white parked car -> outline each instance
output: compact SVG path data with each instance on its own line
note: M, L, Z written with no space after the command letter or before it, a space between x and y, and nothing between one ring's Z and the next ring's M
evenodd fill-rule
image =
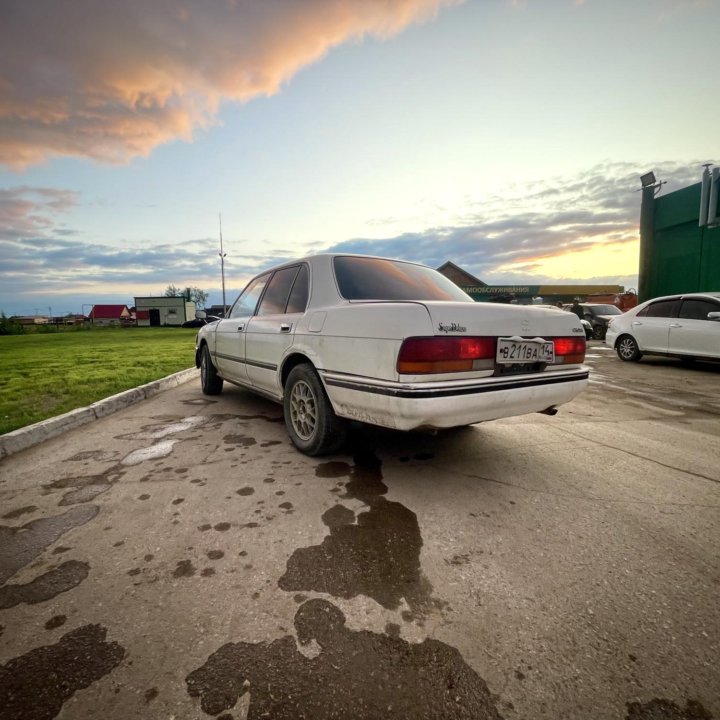
M346 419L397 429L446 428L534 412L554 413L556 407L571 400L587 386L588 370L582 365L586 346L584 332L577 316L554 310L476 302L440 273L416 263L357 255L323 254L288 263L264 272L250 282L224 318L200 328L196 343L196 364L200 369L203 393L218 394L226 380L283 403L287 432L298 449L311 456L338 450L344 439Z
M647 301L621 315L611 318L606 335L606 343L616 351L621 360L637 361L645 354L667 355L688 359L720 359L720 292L710 292L664 296Z

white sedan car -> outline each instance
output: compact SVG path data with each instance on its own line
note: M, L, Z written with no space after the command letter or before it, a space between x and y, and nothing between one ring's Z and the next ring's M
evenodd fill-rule
M645 302L619 316L611 318L607 331L605 342L625 361L637 361L645 354L665 355L689 359L720 359L720 292L693 293L660 297Z
M309 455L327 454L339 448L344 440L347 419L396 429L445 428L534 412L554 414L556 407L573 399L588 383L588 369L584 367L585 335L578 318L572 314L524 306L477 303L439 272L415 263L359 255L321 254L279 266L255 276L238 298L225 318L202 327L196 340L196 364L201 370L202 391L209 396L220 392L226 380L282 403L287 431L296 448Z

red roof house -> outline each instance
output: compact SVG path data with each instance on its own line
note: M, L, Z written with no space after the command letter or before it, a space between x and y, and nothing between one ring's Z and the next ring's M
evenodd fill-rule
M126 305L94 305L88 317L95 325L117 325L131 321L131 312Z

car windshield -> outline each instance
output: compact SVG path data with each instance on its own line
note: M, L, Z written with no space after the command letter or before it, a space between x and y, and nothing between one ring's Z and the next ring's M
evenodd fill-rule
M597 315L621 315L622 313L620 309L613 305L609 304L605 304L592 307L593 313Z
M334 271L341 296L348 300L380 300L399 301L428 300L474 302L470 297L451 281L436 271L426 267L400 261L372 258L339 256L334 258Z

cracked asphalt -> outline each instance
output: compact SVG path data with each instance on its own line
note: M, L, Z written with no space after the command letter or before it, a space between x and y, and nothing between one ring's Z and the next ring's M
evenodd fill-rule
M207 399L193 381L0 461L0 719L167 718L443 718L697 720L720 717L720 364L686 367L670 359L645 359L639 364L623 364L601 343L592 342L586 359L592 370L590 389L552 418L537 414L437 434L402 434L357 426L342 454L315 460L295 452L285 434L280 407L228 385L221 396Z

